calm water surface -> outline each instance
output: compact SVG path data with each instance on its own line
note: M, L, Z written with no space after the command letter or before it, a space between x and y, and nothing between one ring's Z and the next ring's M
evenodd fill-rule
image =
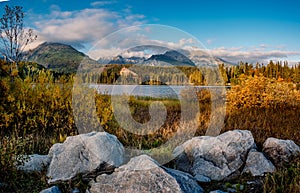
M185 89L192 88L196 88L194 87L201 89L201 88L218 89L216 90L225 88L223 87L225 86L189 86L167 85L117 85L97 84L92 84L91 83L90 88L94 88L96 89L98 93L102 94L117 95L124 95L122 94L137 96L146 96L158 98L178 98L180 97L180 93Z

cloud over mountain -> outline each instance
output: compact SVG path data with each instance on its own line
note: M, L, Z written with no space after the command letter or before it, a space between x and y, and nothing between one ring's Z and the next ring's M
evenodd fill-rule
M147 35L152 33L150 26L148 30L145 28L143 33L139 33L140 28L138 25L147 23L147 19L145 15L132 13L131 8L128 7L122 11L114 11L104 7L106 5L115 4L117 1L96 1L91 3L91 7L79 10L69 11L64 11L59 7L55 5L51 6L49 14L34 15L35 19L33 27L38 34L38 41L28 47L31 49L44 42L56 42L65 43L79 49L87 54L94 59L101 57L115 56L123 52L131 47L142 45L153 45L165 47L172 49L186 49L188 50L199 49L198 45L202 45L198 40L185 37L178 38L173 41L167 39L172 35L173 31L164 31L167 29L162 27L161 31L155 31L162 34L161 36L166 38L151 38ZM222 47L209 49L210 55L223 59L232 63L236 63L240 61L255 62L266 62L270 60L291 60L296 57L300 57L300 52L288 50L281 47L275 47L271 48L266 44L261 44L251 48L246 48L240 47L234 48ZM113 39L103 40L103 38L119 30L127 27L131 27L123 31L126 35L124 39ZM138 52L134 54L146 58L151 57L151 53ZM99 49L88 49L91 47L102 39ZM217 39L209 39L205 42L208 47ZM118 45L110 46L113 41L118 41ZM127 57L131 57L132 53L126 53ZM200 49L206 49L201 46Z
M38 15L34 16L39 20L34 22L33 28L37 31L38 35L38 42L35 44L37 45L44 41L53 42L60 42L69 44L74 46L78 48L82 48L89 43L93 43L98 41L107 35L121 28L130 26L135 25L139 25L145 23L145 16L140 14L133 14L130 12L125 12L121 13L102 8L88 8L80 10L72 11L63 11L57 6L52 6L49 14L45 15ZM94 6L98 5L100 3L94 2ZM31 45L33 48L35 45Z
M212 55L234 63L236 63L240 61L245 61L254 63L259 62L267 62L270 60L288 60L292 57L296 56L300 56L300 52L275 49L273 49L269 50L265 49L266 45L259 45L261 46L255 48L249 49L245 49L241 47L239 48L224 48L224 47L213 49L211 51Z

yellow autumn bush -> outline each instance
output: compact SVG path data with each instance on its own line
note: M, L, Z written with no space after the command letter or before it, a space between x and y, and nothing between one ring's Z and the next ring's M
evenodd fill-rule
M227 99L225 125L223 132L235 129L243 129L251 131L258 145L261 146L268 137L274 137L284 139L289 139L293 140L298 144L300 144L300 140L298 136L300 135L300 124L299 120L300 108L300 91L295 87L293 83L286 82L275 80L277 79L266 78L261 75L255 76L247 76L241 75L238 80L238 85L234 85L227 94Z
M253 76L246 76L242 75L239 79L239 84L232 86L231 90L227 93L227 101L229 110L236 110L244 108L289 108L294 107L300 104L300 92L296 89L292 83L278 81L274 79L267 78L261 75L252 77Z

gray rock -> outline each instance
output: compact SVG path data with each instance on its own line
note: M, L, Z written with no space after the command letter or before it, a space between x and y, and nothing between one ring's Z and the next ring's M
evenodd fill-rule
M263 147L263 151L271 160L275 165L276 166L282 166L288 163L291 159L292 158L300 155L300 147L291 140L284 140L273 138L269 138L264 142Z
M53 144L48 153L48 156L52 159L53 156L56 155L60 154L64 149L63 145L64 146L62 143L55 143L57 144Z
M177 147L173 152L173 156L176 157L175 161L178 169L190 173L194 176L198 175L202 175L214 180L220 181L231 175L234 175L243 165L247 155L250 150L255 147L254 139L250 131L240 130L235 130L233 131L229 131L220 135L216 137L204 136L194 138Z
M57 186L53 186L49 188L41 191L40 193L61 193L61 192Z
M253 149L253 150L250 151L247 158L245 167L242 173L249 173L253 176L262 176L266 173L271 173L275 172L276 169L272 162L267 159L263 154L263 153L257 151Z
M204 192L204 191L197 183L195 178L189 174L184 172L168 168L164 167L162 167L166 172L176 179L177 183L179 184L182 191L182 192L189 193L200 192Z
M147 155L142 155L137 157L132 158L127 164L120 167L115 170L115 172L110 175L101 175L97 177L95 181L90 182L90 188L87 192L93 193L108 192L140 193L141 192L163 192L161 193L170 192L203 192L202 188L198 186L196 182L192 181L193 177L187 174L169 169L164 170L164 169L160 167L158 163Z
M199 174L197 174L196 176L195 174L195 179L199 182L211 182L211 179L203 175Z
M52 158L47 174L49 178L48 183L52 183L62 181L66 181L75 177L76 175L81 174L85 178L91 178L100 173L107 172L107 171L112 172L114 168L119 166L123 163L124 153L124 146L120 143L116 137L105 132L93 132L91 133L68 137L63 144L56 144L52 146L49 152L49 156Z
M80 193L80 190L77 188L73 188L75 189L72 189L70 193Z
M49 156L47 155L42 155L35 154L31 155L25 156L19 156L18 160L19 159L23 159L20 157L22 157L26 160L25 161L22 165L18 165L17 168L19 170L21 170L27 172L40 172L44 169L46 169L49 165L51 160Z
M232 188L227 188L226 192L231 193L236 193L238 191L236 189Z
M225 192L220 190L215 190L213 191L208 192L211 193L227 193L229 192Z

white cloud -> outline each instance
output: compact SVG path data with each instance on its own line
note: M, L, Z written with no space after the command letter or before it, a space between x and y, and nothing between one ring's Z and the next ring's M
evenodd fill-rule
M96 1L91 4L95 7L93 8L74 11L63 11L56 5L51 6L51 12L47 15L34 15L36 22L31 27L35 29L38 35L38 40L26 48L31 49L35 47L39 44L45 41L66 43L79 48L84 48L88 50L85 46L94 44L102 40L100 45L88 53L93 58L97 59L100 57L114 56L124 52L129 48L141 45L153 45L165 47L172 49L185 49L192 50L199 45L195 39L184 37L178 38L172 42L170 41L164 41L159 38L150 38L146 35L152 33L151 25L143 28L142 33L140 33L141 29L140 25L146 23L146 19L144 15L140 14L133 14L129 7L126 11L121 13L101 8L95 8L97 6L101 6L109 3L109 1ZM228 48L222 47L209 50L213 56L219 57L230 62L237 63L238 61L257 62L263 62L272 59L287 59L290 57L295 58L300 58L300 52L290 51L286 50L285 45L281 45L272 49L270 45L262 44L252 48L242 47L238 47ZM116 39L103 38L112 33L118 30L130 26L135 26L126 29L119 33ZM208 39L206 43L210 44L216 40L212 39ZM143 53L134 53L141 56ZM163 26L160 30L164 30ZM155 31L155 34L160 31Z
M96 1L91 3L91 6L96 7L107 5L114 4L118 2L116 1L112 1L114 0L110 1Z
M216 41L216 39L208 39L207 38L206 43L209 45Z
M76 11L61 11L58 6L51 6L51 13L47 15L37 15L38 21L35 22L33 28L37 31L38 35L39 42L45 41L67 43L77 47L78 48L82 48L86 45L98 41L107 35L121 28L145 23L144 18L146 16L139 14L125 14L98 8L85 9ZM98 3L94 2L96 4L100 4ZM100 1L103 3L104 1Z
M230 62L236 63L240 61L253 62L251 63L262 62L267 62L270 60L289 60L290 56L291 57L297 56L300 57L300 52L295 51L275 50L265 50L265 48L263 47L268 47L267 46L261 46L260 44L260 46L256 48L252 48L251 50L244 50L243 48L239 49L225 48L224 47L218 48L211 50L212 55L216 57L219 57ZM264 48L262 50L261 47L262 47Z
M143 51L136 51L134 52L126 52L122 53L122 56L127 58L134 57L148 58L152 56L151 54L148 54Z
M149 54L142 51L134 52L126 52L131 48L139 46L151 45L166 48L165 50L173 49L176 50L183 49L188 50L192 50L196 49L192 45L196 44L196 40L191 38L183 38L178 40L174 42L158 40L156 39L152 39L143 34L144 30L148 31L148 27L143 28L137 27L133 27L127 28L114 34L110 37L101 40L88 54L91 58L96 59L116 56L121 55L125 57L130 57L134 56L147 58L154 54L161 54L159 53L153 53ZM196 48L199 49L199 47Z
M266 44L261 44L259 45L261 49L262 47L264 49L270 47Z

